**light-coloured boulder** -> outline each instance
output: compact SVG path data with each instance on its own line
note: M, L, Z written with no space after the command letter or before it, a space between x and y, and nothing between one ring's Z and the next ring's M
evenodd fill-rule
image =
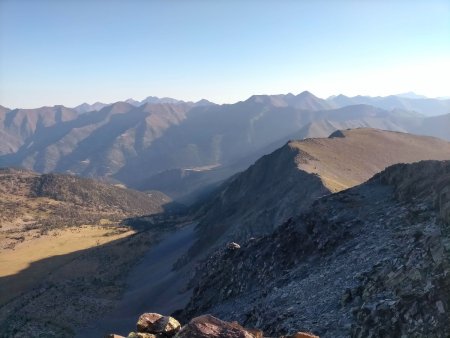
M180 330L181 326L179 322L175 318L168 316L163 316L159 314L155 313L145 313L139 317L137 324L137 331L141 333L162 334L167 337L173 336Z
M157 335L152 334L148 333L136 332L130 332L127 338L159 338L159 336Z

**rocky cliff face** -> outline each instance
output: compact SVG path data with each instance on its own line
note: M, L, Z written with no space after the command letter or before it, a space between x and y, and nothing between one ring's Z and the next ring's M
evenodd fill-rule
M266 234L272 232L274 228L297 211L308 207L315 198L329 193L328 189L324 186L319 177L298 169L296 161L297 157L309 158L308 154L301 154L299 150L288 144L273 153L263 157L247 170L231 179L223 187L210 201L203 206L199 213L205 213L199 226L199 240L191 250L191 254L204 251L218 243L246 238L260 234Z
M195 288L190 302L183 313L183 317L188 318L207 312L228 320L237 320L247 326L253 326L273 334L283 334L298 329L314 332L322 337L443 337L450 332L450 263L449 212L450 162L427 161L408 165L403 164L392 166L360 186L318 199L308 211L287 221L271 235L252 239L238 246L231 246L217 252L200 265L192 284Z
M227 181L211 199L198 211L202 218L198 227L199 239L191 251L191 255L206 251L212 246L230 241L242 241L251 237L270 233L282 222L308 208L317 197L352 187L365 181L388 166L401 162L408 163L430 159L441 160L450 159L450 143L434 138L367 128L337 131L328 138L307 139L300 141L291 141L271 154L264 156L248 169Z

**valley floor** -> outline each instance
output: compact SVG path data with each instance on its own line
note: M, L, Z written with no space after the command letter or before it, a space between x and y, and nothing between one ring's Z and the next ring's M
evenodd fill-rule
M126 335L135 324L136 320L142 312L171 313L184 307L191 296L191 292L184 290L189 277L188 267L174 271L173 265L187 250L194 243L194 229L197 223L192 223L174 233L167 234L158 244L148 251L128 275L126 283L126 291L121 299L117 304L114 311L107 313L103 318L92 323L90 327L80 330L76 336L80 338L91 338L102 337L112 332Z
M0 278L1 299L0 310L0 337L74 337L75 327L85 325L92 319L113 308L125 289L125 277L130 269L154 243L159 240L162 231L145 231L134 234L131 230L115 234L93 227L72 233L70 229L59 230L58 235L41 237L36 241L16 245L15 249L7 253L4 248L0 254L0 265L3 274ZM21 263L17 268L11 265L11 261ZM68 235L73 236L72 241L67 241ZM21 270L14 274L14 270Z

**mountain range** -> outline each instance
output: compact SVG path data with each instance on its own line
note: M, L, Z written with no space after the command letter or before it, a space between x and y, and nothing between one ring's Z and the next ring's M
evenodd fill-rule
M189 104L195 106L199 106L208 105L213 103L205 99L200 100L196 102L179 100L167 97L160 98L153 96L149 96L141 101L138 101L131 98L123 101L134 106L138 107L147 103L154 104ZM96 102L93 104L84 103L73 108L73 109L79 113L84 113L92 111L98 111L111 104L102 103L100 102Z
M217 105L205 100L195 103L166 98L160 99L151 97L139 102L131 100L105 105L96 103L95 107L84 107L83 111L59 106L30 109L11 109L0 107L0 135L4 141L0 146L0 166L17 166L41 172L57 172L73 174L121 183L140 190L159 189L173 197L188 201L208 186L216 184L235 173L244 170L258 158L273 151L291 139L300 139L310 137L325 137L338 129L369 127L440 137L449 140L450 100L419 98L406 98L402 96L372 97L359 96L351 97L340 95L324 100L304 91L298 95L255 95L246 100L232 104Z

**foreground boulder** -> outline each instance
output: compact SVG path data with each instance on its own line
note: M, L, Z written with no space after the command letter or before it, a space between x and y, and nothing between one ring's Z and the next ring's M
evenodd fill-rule
M189 324L185 325L177 335L176 338L196 338L209 337L232 338L256 338L258 333L253 334L248 331L237 323L232 323L226 322L209 315L204 315L195 318L190 321ZM261 333L258 337L262 337Z
M300 332L298 332L292 335L281 337L282 338L319 338L319 337L310 333Z
M156 338L165 337L161 335L156 335L148 333L135 332L131 332L126 338Z
M264 335L262 330L245 328L236 322L229 322L223 321L208 314L197 317L193 319L186 325L181 328L180 323L175 318L154 313L145 313L138 318L137 327L138 332L130 332L127 338L266 338L270 338ZM291 335L282 336L278 338L318 338L320 337L308 333L298 332ZM105 338L126 338L119 335L111 334Z
M145 313L139 317L137 324L137 331L140 333L148 333L152 334L161 335L164 337L171 337L175 335L179 331L181 327L180 323L174 318L169 316L163 316L159 314L155 313Z

